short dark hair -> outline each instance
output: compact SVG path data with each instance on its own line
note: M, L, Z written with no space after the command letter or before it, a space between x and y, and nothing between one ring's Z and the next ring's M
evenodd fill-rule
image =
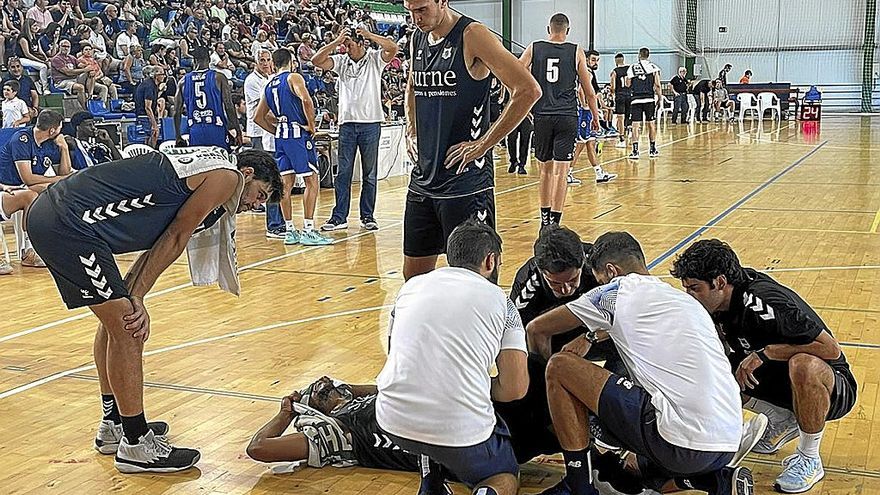
M276 68L280 68L291 64L292 56L291 52L285 48L281 48L276 50L272 53L272 59L274 64Z
M729 69L732 68L732 65L728 63L726 64L725 64L723 68L725 69Z
M17 81L13 80L9 80L2 83L3 86L9 86L13 92L17 94L20 89L20 83Z
M208 48L199 46L192 49L191 53L194 61L201 65L206 64L210 62L210 53Z
M750 76L752 76L752 71L750 70L746 70L745 73L745 75Z
M552 31L557 32L563 31L567 29L570 25L569 18L565 14L561 13L557 13L550 17L549 25L550 25Z
M47 109L40 112L37 117L35 127L40 130L45 131L59 126L63 121L62 113L52 110Z
M269 184L270 191L268 201L270 203L278 203L281 199L283 188L281 177L274 158L270 153L258 150L246 150L237 154L237 164L238 168L249 167L253 168L254 172L253 177L257 180L263 181Z
M669 273L674 277L681 280L690 278L704 281L714 286L714 279L721 275L725 276L728 283L737 286L745 282L746 276L736 254L728 244L718 239L705 239L696 242L687 248L673 263L673 268Z
M614 58L617 59L622 59L624 58L624 54L622 53L617 53Z
M602 55L597 51L592 49L587 51L587 57L593 56L597 56L598 57Z
M643 47L639 49L639 57L646 59L650 56L650 49L647 47Z
M603 234L597 239L593 245L593 249L589 259L592 269L598 270L608 263L612 263L622 266L635 262L645 265L645 256L639 243L632 235L627 232L608 232Z
M490 253L500 254L502 245L501 238L491 226L475 219L469 219L455 228L450 235L447 242L447 261L450 266L471 269L478 268Z
M539 269L552 273L559 273L575 268L582 268L586 260L586 255L583 244L578 234L568 228L552 225L542 229L540 234L534 245L535 263Z

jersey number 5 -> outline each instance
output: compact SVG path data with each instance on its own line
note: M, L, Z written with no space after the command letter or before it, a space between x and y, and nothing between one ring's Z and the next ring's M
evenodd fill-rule
M554 83L558 81L559 77L559 69L558 64L560 60L559 58L548 58L546 65L546 78L547 82Z
M201 110L205 109L207 105L207 98L206 94L204 90L204 81L195 81L194 84L194 91L196 99L196 107Z

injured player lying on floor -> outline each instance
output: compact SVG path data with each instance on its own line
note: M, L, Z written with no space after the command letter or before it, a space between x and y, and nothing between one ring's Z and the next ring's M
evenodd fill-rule
M367 468L418 472L418 457L399 448L380 429L375 418L375 403L377 390L375 385L350 385L324 376L302 390L283 398L280 411L255 434L247 448L247 454L257 462L280 463L271 469L277 474L292 472L307 466L312 468L358 466ZM533 353L529 358L529 372L532 383L525 398L516 402L517 407L497 408L497 412L511 427L511 439L518 462L524 464L538 456L562 452L553 433L544 384L545 361ZM632 472L633 456L604 443L593 447L593 471L597 486L604 495L631 494L652 494L657 492L645 490L641 479ZM745 426L741 445L735 462L739 462L761 436L766 425L765 416L754 416Z

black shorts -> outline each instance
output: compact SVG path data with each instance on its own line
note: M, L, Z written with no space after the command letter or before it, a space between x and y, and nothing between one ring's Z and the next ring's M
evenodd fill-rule
M793 411L793 395L789 371L788 362L772 361L764 364L755 370L754 374L759 383L754 389L750 389L745 392L748 396L763 400L782 408ZM831 394L829 411L826 418L828 421L840 419L850 412L856 402L858 385L848 366L844 365L829 365L834 373L834 387ZM736 370L737 362L732 370Z
M647 480L666 480L679 476L690 476L712 472L725 467L733 458L734 452L714 452L694 450L674 445L666 441L660 434L657 428L656 411L651 402L651 396L643 389L624 377L611 373L599 397L598 427L591 425L592 434L605 443L618 446L637 454L640 471Z
M445 253L447 240L454 228L470 218L475 218L495 228L495 205L494 190L491 189L470 195L447 199L436 199L421 195L411 190L407 194L404 218L404 255L410 257L434 256Z
M630 106L631 97L627 95L621 95L617 94L619 95L615 95L614 108L614 114L619 115L630 116L631 111Z
M534 120L534 133L533 140L536 159L541 162L558 161L569 161L573 159L574 148L578 133L578 116L556 115L535 115Z
M58 215L45 194L40 194L31 207L28 216L28 234L35 250L43 260L54 279L63 300L69 309L99 304L111 300L130 296L128 290L108 244L96 236L90 236L78 229L74 228Z
M655 120L656 104L653 102L648 102L644 103L634 103L630 105L630 110L631 120L634 122L651 122Z
M494 430L488 439L475 445L466 447L448 447L432 445L403 438L388 433L387 435L393 442L406 451L423 456L427 456L431 460L441 465L452 474L455 478L472 489L481 482L500 474L511 474L518 477L519 467L511 443L511 437L504 420L498 416Z

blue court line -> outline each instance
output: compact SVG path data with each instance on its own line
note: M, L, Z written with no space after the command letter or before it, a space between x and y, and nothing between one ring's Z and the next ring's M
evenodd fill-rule
M759 186L698 229L648 264L647 269L652 269L670 257L683 247L701 235L713 226L718 223L741 206L746 202L793 169L802 163L829 142L826 140L818 145L805 155L763 183Z

